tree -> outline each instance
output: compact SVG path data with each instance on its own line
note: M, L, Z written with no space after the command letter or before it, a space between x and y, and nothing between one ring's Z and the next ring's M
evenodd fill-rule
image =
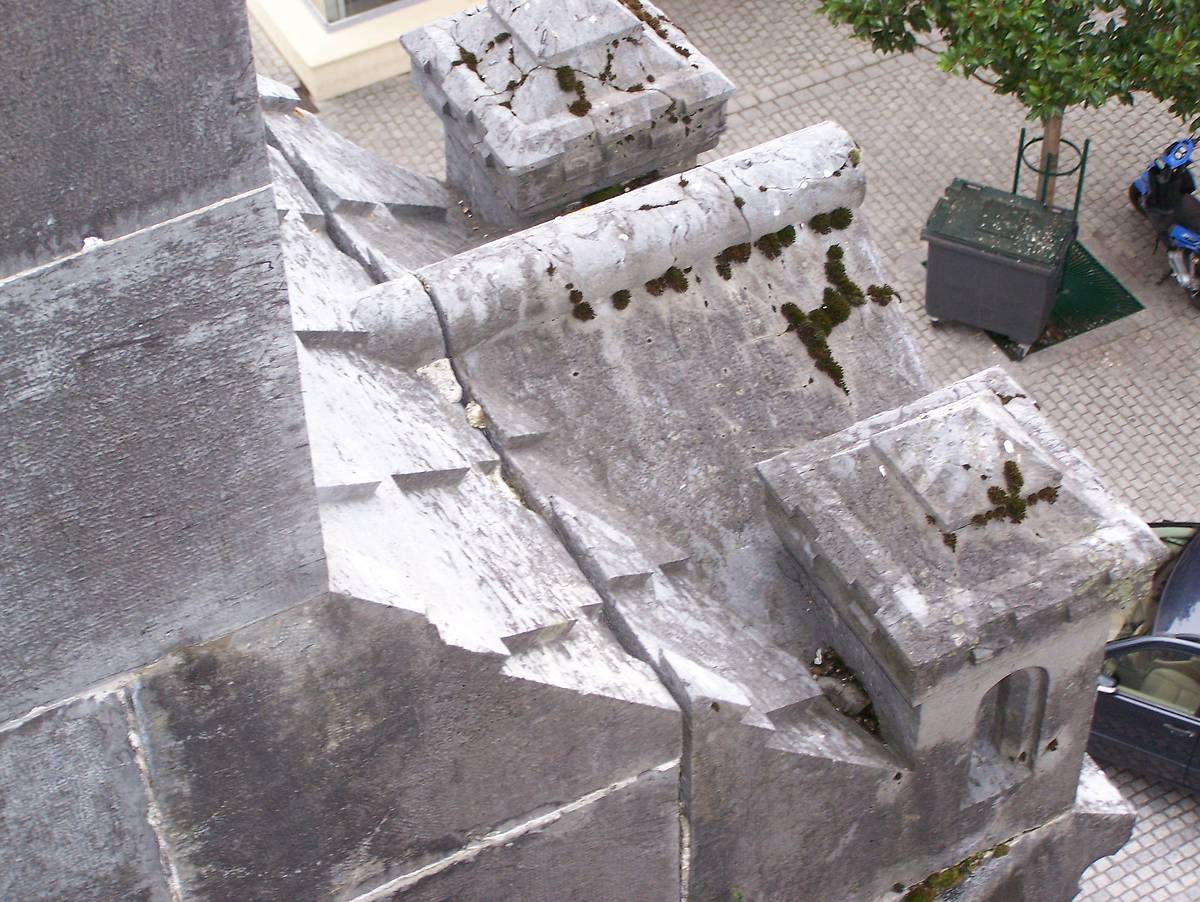
M1059 159L1063 116L1070 106L1099 107L1112 98L1132 105L1135 92L1143 91L1170 105L1170 110L1192 129L1200 128L1200 21L1194 0L824 0L819 9L835 24L848 24L856 37L870 41L877 51L909 53L922 48L936 54L941 69L983 81L999 94L1015 96L1043 126L1042 169ZM1053 201L1054 179L1049 180L1047 201Z

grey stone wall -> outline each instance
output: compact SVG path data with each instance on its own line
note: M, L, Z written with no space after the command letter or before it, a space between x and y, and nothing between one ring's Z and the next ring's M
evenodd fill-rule
M166 841L175 858L185 899L320 900L353 896L454 853L470 841L579 799L618 780L633 778L678 757L678 712L576 693L503 674L503 658L447 647L424 617L391 606L335 597L278 615L216 642L184 650L139 676L133 691ZM677 877L673 823L676 788L655 780L618 794L612 802L654 834L644 873L617 859L591 866L598 888L627 874L655 890L649 898L664 898ZM466 898L492 898L488 882L497 878L489 865L471 874L442 878L469 889ZM416 898L437 898L418 881Z
M217 635L323 592L324 568L283 271L243 7L230 3L70 3L30 6L6 18L6 93L0 223L0 300L6 327L0 339L0 443L5 487L0 535L7 557L0 576L0 626L8 638L0 655L0 722L164 655L168 649ZM83 236L107 238L81 250Z
M0 898L15 900L114 899L165 902L171 898L154 831L148 822L149 799L131 736L131 710L127 693L121 692L96 700L86 699L48 712L16 729L0 730L0 847L5 865L0 870Z
M52 3L5 4L4 52L0 54L0 80L5 86L0 147L0 277L79 249L86 236L109 239L264 185L264 155L244 6L226 2L194 3L187 0L64 0Z
M324 588L323 561L274 210L269 189L198 215L121 240L0 284L6 324L0 379L8 388L0 401L0 449L7 466L0 538L8 556L0 577L0 622L8 639L0 650L0 717L9 718L158 657L171 648L210 637L319 594Z

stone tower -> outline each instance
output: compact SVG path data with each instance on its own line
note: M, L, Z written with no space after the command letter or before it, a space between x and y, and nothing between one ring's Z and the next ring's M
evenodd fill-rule
M1148 566L1160 552L1145 526L1101 487L1093 471L1062 444L1032 401L1000 370L991 370L760 465L768 490L768 512L781 538L817 588L824 640L860 675L875 705L887 742L918 769L938 773L939 794L965 808L982 803L1008 810L1011 829L1022 829L1072 805L1088 735L1095 678L1111 614L1123 602L1147 592Z

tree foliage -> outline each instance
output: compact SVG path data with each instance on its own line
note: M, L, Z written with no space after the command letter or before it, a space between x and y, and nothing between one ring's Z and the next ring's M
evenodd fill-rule
M1200 128L1200 7L1195 0L824 0L820 9L833 23L849 25L856 37L870 41L878 51L911 52L922 47L935 50L942 70L985 80L997 93L1015 96L1029 111L1030 118L1051 121L1073 106L1098 107L1110 99L1132 104L1134 92L1143 91L1170 105L1171 111L1193 129Z

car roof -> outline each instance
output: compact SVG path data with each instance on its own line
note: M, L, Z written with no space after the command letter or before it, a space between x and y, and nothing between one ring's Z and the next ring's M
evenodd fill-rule
M1196 533L1187 543L1178 557L1159 598L1158 608L1153 630L1153 634L1200 638L1200 533Z

